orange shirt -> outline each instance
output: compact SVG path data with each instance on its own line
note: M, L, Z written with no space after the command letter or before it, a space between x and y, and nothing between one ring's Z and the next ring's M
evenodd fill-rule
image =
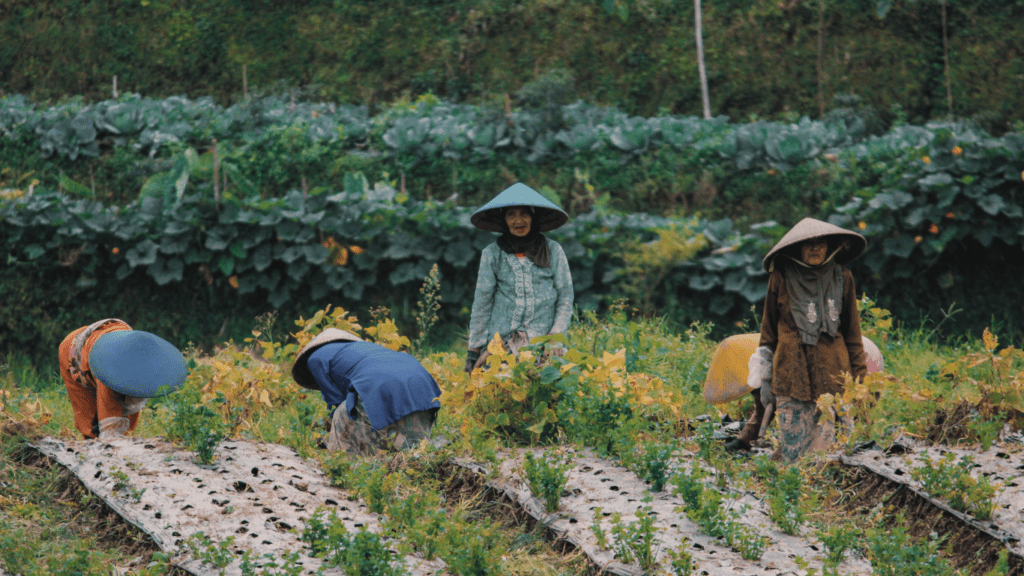
M102 326L87 338L82 350L81 370L84 382L80 383L75 380L70 371L72 340L89 326L84 326L67 335L60 345L58 352L60 371L69 395L75 414L75 427L87 438L96 438L99 434L98 422L109 417L122 417L125 396L109 388L94 378L89 371L89 355L94 344L104 334L132 329L126 324L117 320ZM127 417L129 421L129 431L134 431L137 425L139 414L135 413Z

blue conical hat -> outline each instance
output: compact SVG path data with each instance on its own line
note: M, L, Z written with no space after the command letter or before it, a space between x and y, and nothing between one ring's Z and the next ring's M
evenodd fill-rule
M504 231L501 221L503 217L502 209L513 206L527 206L536 208L534 217L541 232L557 229L568 221L568 215L559 207L535 190L522 183L516 183L502 192L497 196L474 213L471 218L471 222L479 228L487 231L498 232Z
M173 345L160 337L145 331L127 330L106 333L98 338L89 353L89 368L94 377L112 390L132 397L149 398L173 391L183 384L188 372L186 362L181 352Z

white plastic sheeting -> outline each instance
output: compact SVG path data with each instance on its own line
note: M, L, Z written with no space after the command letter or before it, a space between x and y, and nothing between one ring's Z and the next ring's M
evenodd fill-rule
M337 514L351 533L363 527L372 532L380 532L377 516L343 490L330 486L317 464L301 459L294 450L280 445L233 441L222 442L217 448L215 466L200 466L194 462L194 455L159 439L125 438L97 441L73 441L45 438L33 445L59 462L80 479L87 488L128 521L150 535L163 551L178 554L184 540L201 531L215 542L234 537L233 550L237 555L248 549L259 559L265 554L302 553L303 574L315 574L322 562L305 554L305 546L298 537L306 519L320 508ZM404 560L413 576L424 576L443 573L444 564L439 560L430 561L407 555ZM215 575L220 571L183 555L177 564L197 576ZM225 575L241 575L237 561L226 569ZM142 491L136 502L131 491ZM324 573L342 574L340 570L331 570ZM115 490L117 483L128 484Z
M558 513L546 514L543 502L532 496L527 483L519 472L526 452L541 455L541 449L526 449L503 454L497 479L488 484L519 504L538 521L548 526L560 538L583 550L594 563L611 573L623 576L638 576L644 573L635 565L625 565L615 560L612 550L600 550L591 528L596 508L601 508L603 518L601 524L612 541L610 514L619 513L624 524L636 521L636 512L645 506L651 506L657 517L658 559L666 566L668 549L679 548L685 537L691 544L685 547L692 555L698 567L694 574L760 576L804 575L808 572L799 568L794 559L800 557L809 562L809 567L821 570L823 549L806 525L798 536L786 535L770 520L766 503L746 492L728 492L727 502L733 509L750 508L739 516L739 522L754 529L769 540L768 548L759 560L745 560L722 540L709 537L681 511L685 506L683 500L666 492L655 493L650 504L642 501L649 486L628 469L594 455L590 449L569 449L565 453L573 462ZM848 557L840 566L841 573L848 575L872 574L870 563L864 559ZM679 450L673 462L674 467L688 469L695 456L687 451ZM461 465L485 474L487 468L464 460Z

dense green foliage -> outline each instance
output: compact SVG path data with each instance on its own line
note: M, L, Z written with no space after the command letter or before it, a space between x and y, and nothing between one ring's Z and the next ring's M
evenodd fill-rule
M0 349L28 349L39 358L54 348L70 325L83 325L92 317L121 316L179 342L210 343L213 334L242 335L252 317L278 307L295 316L330 301L363 310L374 305L392 306L400 322L411 321L420 283L436 262L440 265L444 321L465 324L479 250L492 239L469 225L470 203L484 200L517 176L508 167L523 169L523 179L560 201L574 214L569 225L551 234L567 249L579 305L596 309L625 297L647 314L663 314L680 324L703 319L730 326L763 298L766 277L759 263L768 246L801 216L814 216L862 231L869 239L869 252L853 266L859 288L909 322L958 304L962 328L979 331L994 320L1000 333L1015 336L1022 324L1018 310L1001 306L1014 292L1004 273L1021 255L1024 138L1013 132L996 139L972 123L932 122L925 126L898 125L879 136L868 133L865 109L841 108L827 121L733 123L676 116L630 117L617 110L578 103L557 108L557 116L526 109L495 117L484 108L425 99L368 118L365 108L257 99L224 109L210 101L173 98L161 101L129 96L120 100L37 109L20 96L0 100L2 167L0 198L4 267ZM97 194L63 172L107 173L119 194ZM712 218L680 218L676 198ZM373 187L356 167L386 179ZM219 157L205 150L218 137ZM94 199L105 197L123 205L111 207ZM466 193L438 202L438 193Z
M632 114L653 115L663 108L679 113L698 113L700 105L692 3L669 0L527 0L520 2L453 0L414 1L410 0L305 0L282 5L264 0L196 0L185 3L160 0L105 2L93 0L11 0L0 6L0 90L46 100L81 93L92 100L109 94L115 74L122 90L159 94L210 94L225 102L243 94L243 66L249 91L279 83L307 87L318 96L360 104L392 101L404 93L416 95L430 92L452 100L499 101L548 70L567 69L576 80L570 90L547 93L617 105ZM948 113L944 64L942 10L939 2L904 0L835 0L827 2L779 2L775 0L727 0L703 3L704 42L713 112L740 118L772 116L790 111L822 113L833 95L855 91L880 111L901 104L916 123ZM1018 0L949 0L945 3L954 114L976 115L999 129L1020 118L1024 4ZM537 93L518 94L523 101Z

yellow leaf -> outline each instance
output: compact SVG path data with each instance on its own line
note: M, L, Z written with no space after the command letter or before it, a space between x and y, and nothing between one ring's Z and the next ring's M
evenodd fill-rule
M267 407L271 408L273 407L270 398L269 392L266 390L262 390L259 397L261 402L267 406Z
M608 353L607 351L603 352L602 360L602 364L609 368L625 368L625 349L621 348L613 354Z
M996 336L991 333L988 327L985 327L983 334L983 342L986 349L991 352L997 347L998 343Z
M522 402L526 399L527 395L526 390L520 388L512 391L511 397L517 402Z
M505 350L499 333L496 332L494 337L488 345L487 349L492 355L499 356L505 356Z

